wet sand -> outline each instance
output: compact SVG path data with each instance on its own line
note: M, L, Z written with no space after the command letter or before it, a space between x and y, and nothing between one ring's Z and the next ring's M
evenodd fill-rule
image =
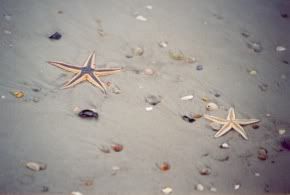
M196 194L195 185L202 184L208 194L213 186L219 193L281 193L290 192L289 150L281 151L280 140L290 135L290 74L290 18L281 17L281 13L290 15L290 2L285 0L272 1L256 0L226 0L214 1L210 0L196 1L184 0L134 1L130 0L114 1L73 0L69 1L0 0L0 71L0 157L0 192L40 192L46 187L52 192L73 192L108 194L162 194L161 190L167 186L173 189L172 194ZM110 87L107 96L89 83L83 83L65 90L59 88L74 75L45 63L50 60L65 62L80 66L92 51L96 51L96 64L100 67L118 66L125 69L121 72L101 79L121 88L121 94L115 94ZM249 140L245 140L233 130L220 138L214 138L215 133L203 117L190 124L180 117L190 114L208 114L225 118L230 107L234 107L238 118L260 118L259 128L245 127ZM99 120L86 120L79 118L74 111L76 107L80 109L95 109L99 114ZM171 59L167 52L171 50L181 50L186 56L197 58L197 63L188 63ZM153 107L153 111L146 111L145 97L151 94L162 97L161 103ZM124 144L124 151L105 154L98 149L102 146L109 146L114 143ZM47 163L47 170L34 172L24 167L27 161ZM257 158L257 152L260 147L268 149L268 160L262 161ZM126 57L134 47L144 47L144 54L140 56ZM164 161L170 162L171 168L168 172L161 172L155 165ZM206 108L205 97L219 106L219 110L208 112ZM262 47L262 52L254 52L246 43L259 43ZM16 90L24 91L25 97L17 99L9 93ZM198 170L203 167L210 167L211 175L201 176ZM56 32L62 33L62 39L52 41L47 37ZM157 72L153 75L143 74L147 67ZM230 149L222 149L218 146L224 142L229 143ZM165 49L158 46L159 41L167 41L168 45ZM191 94L193 100L183 101L179 98ZM276 52L277 45L285 47L286 51ZM143 15L148 21L136 20L137 15ZM286 134L279 135L278 129L286 129ZM196 65L203 65L203 70L196 70ZM111 168L115 166L121 168L115 173ZM249 74L249 70L256 70L256 75ZM234 186L239 184L240 188L235 191ZM248 33L248 38L241 34Z

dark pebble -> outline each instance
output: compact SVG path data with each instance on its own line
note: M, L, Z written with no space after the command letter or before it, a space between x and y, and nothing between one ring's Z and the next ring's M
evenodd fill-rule
M36 92L40 92L41 90L41 88L33 88L32 91Z
M49 39L53 40L57 40L61 39L62 35L60 33L56 32L54 34L49 37Z
M258 129L260 126L256 124L253 124L252 127L254 129Z
M195 119L189 117L185 115L183 115L182 118L184 121L191 123L195 122Z
M47 186L42 186L42 188L41 192L49 192L49 187Z
M79 112L79 115L78 113L79 117L84 118L93 118L98 119L98 113L95 112L91 110L85 109L86 110L81 110L83 111Z
M160 103L161 101L161 96L150 95L146 97L145 100L147 103L154 106Z
M248 32L242 32L241 35L246 38L248 38L250 36Z
M289 64L290 63L286 60L281 61L285 64Z
M200 71L203 70L203 65L197 65L196 68L196 70Z
M221 96L221 95L216 93L215 96L216 98L217 96L217 98Z
M260 90L264 92L267 91L268 87L268 84L263 83L257 86L261 89Z
M283 140L281 142L281 146L285 149L289 151L290 151L290 137L285 137L287 138L283 138Z
M288 18L288 14L284 13L282 13L281 16L283 18Z

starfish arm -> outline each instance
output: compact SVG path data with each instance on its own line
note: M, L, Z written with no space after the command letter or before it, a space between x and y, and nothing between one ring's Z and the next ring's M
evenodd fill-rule
M98 76L104 76L111 75L113 74L121 71L121 68L101 68L99 69L95 69L94 74Z
M95 62L95 51L93 51L88 57L85 62L84 61L83 67L90 66L91 68L95 68L95 64L94 66Z
M255 119L236 119L235 122L241 125L247 125L259 122L261 120Z
M235 115L234 108L231 107L229 110L227 118L227 120L235 120Z
M79 72L81 68L79 67L74 66L70 65L60 62L48 61L48 63L52 65L62 69L70 72L77 73Z
M83 81L84 80L84 76L86 75L79 73L77 74L69 81L61 88L63 89L68 88L74 86L79 83Z
M227 122L227 120L217 117L208 115L204 115L204 118L211 121L215 122L219 124L226 124Z
M232 127L232 123L231 122L227 122L229 123L224 124L222 128L216 133L214 137L217 138L225 134L230 131Z
M106 89L105 85L96 75L92 74L90 74L88 78L88 80L89 82L102 90L102 92L106 94Z
M244 131L243 127L241 127L238 123L234 122L232 124L233 129L239 133L244 139L248 140L248 138L245 131Z

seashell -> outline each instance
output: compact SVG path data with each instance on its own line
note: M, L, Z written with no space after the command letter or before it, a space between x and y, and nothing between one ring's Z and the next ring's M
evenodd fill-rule
M229 144L225 143L224 143L220 145L220 148L224 149L228 149L229 148Z
M10 93L17 98L21 98L24 97L24 92L20 91L11 91Z
M160 103L161 101L161 96L150 95L146 97L145 96L145 101L149 104L154 106Z
M207 104L206 107L207 110L210 111L218 110L219 109L218 105L212 102L211 102Z
M204 186L201 184L197 184L195 187L196 190L199 191L204 191Z
M150 68L145 68L144 70L144 74L147 75L152 75L156 72L152 69Z
M88 109L84 109L86 110L81 110L83 111L79 112L79 115L78 113L79 117L84 118L93 118L98 119L98 115L99 117L98 113Z
M144 53L144 49L140 47L135 47L137 48L133 48L132 51L135 56L142 56Z
M111 145L111 148L116 152L121 152L123 149L123 145L119 144L115 144Z
M182 99L184 101L193 99L193 95L189 95L181 97L181 101Z
M199 171L200 175L204 175L205 176L206 175L210 175L211 173L211 169L207 167L206 167L204 168L203 168Z
M44 170L47 168L47 165L43 163L29 162L27 164L26 162L26 167L31 170L33 171L37 171Z
M168 46L168 42L166 41L162 41L157 44L162 48L166 48Z
M168 171L170 168L171 167L169 163L167 162L163 162L162 164L158 165L158 168L162 171Z
M148 19L141 15L138 15L137 17L136 15L136 19L140 21L145 21L143 22L148 21L146 20Z
M268 159L268 153L267 149L261 147L260 149L259 147L258 153L258 157L257 155L258 159L263 160L263 161Z
M168 187L167 187L163 189L162 188L162 192L165 194L169 194L173 191L172 188Z
M185 59L185 55L179 50L170 50L169 53L169 55L172 59L180 61L180 60L184 60Z

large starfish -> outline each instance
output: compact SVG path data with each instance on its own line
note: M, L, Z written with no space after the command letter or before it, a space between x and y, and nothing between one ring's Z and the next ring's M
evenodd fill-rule
M246 134L246 133L241 125L247 125L259 122L259 120L257 119L236 119L234 108L230 108L226 119L223 119L218 117L206 115L204 115L204 118L208 120L212 121L216 123L221 124L223 125L220 130L216 133L214 137L219 137L225 134L231 130L232 129L233 129L239 133L243 138L247 140L248 138Z
M83 65L81 66L75 66L67 64L60 62L48 61L48 63L69 72L75 73L75 76L62 87L63 89L66 88L72 87L83 81L87 81L94 85L95 86L101 89L103 93L106 93L106 87L104 83L98 78L100 77L110 75L115 73L121 71L121 68L96 68L95 59L95 52L93 52L87 59Z

